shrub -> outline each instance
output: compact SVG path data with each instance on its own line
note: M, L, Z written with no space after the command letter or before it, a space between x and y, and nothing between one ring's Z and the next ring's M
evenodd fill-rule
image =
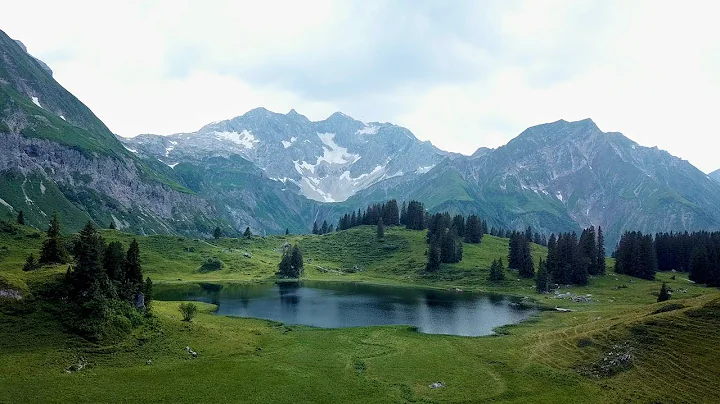
M186 303L182 303L179 305L179 309L183 317L183 321L190 322L196 315L198 311L198 308L196 304L191 302Z
M210 272L220 270L223 268L223 262L217 258L216 257L213 257L206 259L204 263L200 266L200 271L205 272Z

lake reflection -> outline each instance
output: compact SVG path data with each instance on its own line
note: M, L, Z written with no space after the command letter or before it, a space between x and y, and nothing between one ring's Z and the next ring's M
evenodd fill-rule
M218 304L217 315L263 318L289 324L299 324L325 328L340 328L360 326L395 325L414 325L421 333L467 336L490 335L495 327L520 322L535 314L534 310L522 309L509 304L517 300L501 295L486 295L438 290L366 285L349 283L304 282L298 283L255 284L246 285L228 284L157 285L155 294L157 300L190 300Z

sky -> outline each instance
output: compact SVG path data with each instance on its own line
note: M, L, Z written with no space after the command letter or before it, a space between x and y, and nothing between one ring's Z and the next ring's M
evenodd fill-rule
M293 109L313 120L321 120L338 110L365 122L389 122L409 128L420 140L428 140L442 149L471 155L478 147L499 147L530 126L558 120L593 119L603 131L619 131L644 146L656 146L689 161L705 172L718 169L720 85L720 26L716 20L720 6L711 1L615 0L431 0L179 1L0 1L0 29L27 45L28 51L52 67L55 79L93 110L117 134L130 137L142 133L168 134L193 131L210 122L234 117L260 106L283 114Z

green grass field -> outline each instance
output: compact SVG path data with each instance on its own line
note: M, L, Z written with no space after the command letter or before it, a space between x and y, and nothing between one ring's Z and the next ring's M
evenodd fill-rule
M613 274L591 279L589 286L568 288L574 294L592 294L593 303L576 303L536 294L531 280L520 280L508 269L505 283L489 284L486 277L491 260L507 256L507 240L486 236L481 245L465 245L463 262L446 266L431 276L424 273L425 233L388 228L384 242L375 241L372 226L322 236L256 237L250 239L193 240L167 236L138 237L145 271L155 282L254 282L272 279L284 242L299 243L306 259L305 279L362 282L503 292L533 298L546 307L571 308L573 312L542 311L537 318L516 326L506 327L496 336L473 338L421 334L402 326L324 330L258 320L215 316L212 305L202 305L202 311L192 323L181 322L176 302L153 302L154 319L121 342L109 345L93 344L65 332L60 323L37 302L7 304L0 314L0 402L329 402L499 402L596 403L639 402L643 403L716 402L715 390L720 383L720 292L689 283L685 274L658 274L658 281L646 281ZM63 273L66 267L46 268L26 274L20 270L27 254L37 252L43 237L25 227L16 234L0 233L0 289L16 289L30 295L50 277ZM632 366L610 377L595 370L609 352L618 350L621 345L633 355ZM676 291L671 302L655 303L662 279ZM207 257L216 257L224 262L223 270L207 273L198 269ZM134 236L114 231L102 231L106 240L121 240L126 246ZM65 369L79 361L88 365L82 371L67 373ZM200 353L196 360L188 357L186 345ZM447 386L432 390L427 385L441 380ZM535 261L544 254L543 247L534 246Z

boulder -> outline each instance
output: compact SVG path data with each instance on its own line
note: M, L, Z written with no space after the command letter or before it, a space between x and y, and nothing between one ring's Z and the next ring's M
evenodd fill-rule
M140 310L144 310L146 309L144 295L142 292L138 292L133 300L133 304L136 309Z

